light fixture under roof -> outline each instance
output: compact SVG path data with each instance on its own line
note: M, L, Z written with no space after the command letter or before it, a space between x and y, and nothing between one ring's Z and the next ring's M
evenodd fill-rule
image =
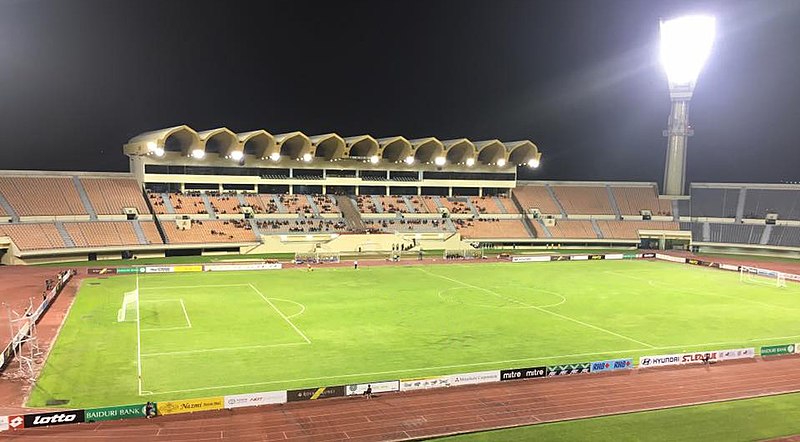
M500 158L497 162L497 166L502 167L504 167L506 164L506 160L504 158Z
M196 159L203 159L205 156L205 151L202 149L195 149L191 151L191 156Z
M442 166L445 164L446 160L446 158L442 156L441 156L434 158L434 164L437 166Z
M377 164L379 161L379 157L376 155L374 155L370 157L370 163L375 164Z
M412 165L414 162L414 157L412 156L407 156L404 161L407 165Z
M280 154L277 152L273 152L269 157L271 160L276 162L279 161L280 157Z
M305 153L304 155L303 153L302 160L305 162L310 162L312 159L312 155L309 153Z
M232 151L230 154L230 158L234 160L234 161L238 161L242 159L244 155L242 151L235 150L237 151Z
M475 158L471 157L466 159L466 164L469 168L470 167L474 166L475 162Z

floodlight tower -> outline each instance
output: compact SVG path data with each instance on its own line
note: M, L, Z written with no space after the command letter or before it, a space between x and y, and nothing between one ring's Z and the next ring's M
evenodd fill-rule
M667 195L683 195L685 191L686 161L687 143L688 137L693 135L693 131L689 125L688 114L689 105L699 73L710 53L715 33L715 18L707 16L688 16L660 22L661 45L660 56L668 78L671 101L671 110L668 122L668 129L664 131L664 136L668 138L664 179L663 193Z

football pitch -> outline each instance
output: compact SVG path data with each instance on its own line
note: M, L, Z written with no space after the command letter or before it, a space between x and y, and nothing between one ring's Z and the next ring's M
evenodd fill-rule
M117 322L124 295L137 287L137 276L117 276L84 280L68 317L27 403L38 408L56 402L66 407L85 407L334 385L560 363L568 363L707 349L755 347L763 344L793 342L800 337L800 285L790 283L788 287L740 282L738 273L664 262L629 260L532 263L481 263L422 266L320 268L310 272L300 269L272 271L147 274L138 276L139 296L138 311L129 309L125 321Z

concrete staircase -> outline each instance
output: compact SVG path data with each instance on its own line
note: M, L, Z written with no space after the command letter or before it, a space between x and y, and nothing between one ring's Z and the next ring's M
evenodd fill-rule
M613 210L617 220L621 220L622 219L621 210L620 210L614 194L613 193L611 186L607 185L605 185L608 195L608 197L611 203L612 207Z
M536 238L538 236L535 228L530 219L527 215L521 204L514 193L511 194L511 199L517 209L522 215L522 222L525 227L527 232L532 238ZM549 235L549 230L544 231ZM502 206L498 200L498 205Z
M362 232L367 231L356 205L351 198L345 195L338 195L335 197L345 222L349 228L355 232Z
M280 200L277 195L272 195L272 200L276 205L277 209L279 213L287 213L287 210Z
M55 224L56 228L64 242L66 247L76 247L74 242L66 230L63 222L57 221Z
M495 204L499 209L501 213L506 214L508 213L505 207L497 196L493 196L492 198Z
M11 217L12 221L17 222L19 221L19 216L13 208L4 197L0 193L0 207L2 207L6 214Z
M134 220L132 221L133 225L133 228L138 240L139 244L143 245L147 245L147 240L142 228L139 220Z
M747 190L746 188L742 188L739 193L737 204L736 214L735 216L736 222L741 222L745 205L746 194Z
M764 229L760 238L759 243L761 245L767 245L769 241L773 229L773 225L769 224L767 224Z
M174 206L173 206L169 197L169 194L165 193L162 193L161 196L167 213L171 214L175 214L176 212Z
M593 220L592 218L591 223L592 227L597 236L597 238L601 239L605 238L602 231L594 218Z
M201 198L204 203L205 208L208 213L212 218L216 218L216 214L214 209L207 194L205 193L201 193Z
M535 222L538 222L544 233L547 238L552 238L552 234L549 230L549 229L544 223L542 220L538 220Z
M73 183L78 192L81 201L84 207L89 215L91 220L97 220L97 214L90 201L88 195L85 190L78 176L72 176Z
M550 185L546 183L545 187L552 199L559 209L560 213L561 213L562 217L567 218L567 213L558 199L554 191Z
M416 210L413 204L410 200L408 196L404 196L402 197L407 207L409 213L416 213Z
M375 195L370 195L370 198L375 207L377 213L384 213L383 206L381 200Z
M320 213L319 209L315 202L313 201L313 197L309 195L303 195L305 198L309 206L310 206L315 217L318 217Z

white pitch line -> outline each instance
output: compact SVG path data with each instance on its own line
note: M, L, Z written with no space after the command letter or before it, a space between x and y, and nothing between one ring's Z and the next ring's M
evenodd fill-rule
M429 272L421 268L417 269L429 275L444 279L469 287L484 291L497 297L514 302L525 307L535 309L539 311L553 315L562 319L568 320L587 327L613 335L650 348L655 348L655 346L617 333L589 323L547 310L541 307L527 304L512 298L507 298L491 290L470 284L445 276Z
M183 298L179 299L185 318L189 328L193 327L192 326L191 322L188 315L183 299L181 299Z
M300 315L305 312L306 306L303 304L295 301L279 298L270 298L270 299L278 301L282 301L292 303L301 307L301 310L297 313L288 316L289 319L293 318Z
M173 286L169 286L147 287L142 288L139 290L155 290L178 289L197 289L211 287L234 287L247 286L250 284L221 284L217 285L193 285Z
M182 330L189 329L192 327L190 326L179 326L181 327L176 327L156 328L149 328L141 329L142 332L157 331L163 331Z
M140 312L139 275L137 271L136 278L136 308L137 318L136 322L137 328L137 371L138 387L139 395L142 396L142 373L141 350L141 335Z
M311 340L301 331L297 328L289 318L284 314L259 290L251 284L246 284L254 291L266 302L292 327L306 342L306 343L311 344Z
M182 351L164 352L142 354L144 357L177 355L188 354L193 354L213 352L233 351L242 350L259 349L281 347L303 345L310 344L305 342L297 342L293 343L270 344L234 347L229 347L205 349L191 350Z

